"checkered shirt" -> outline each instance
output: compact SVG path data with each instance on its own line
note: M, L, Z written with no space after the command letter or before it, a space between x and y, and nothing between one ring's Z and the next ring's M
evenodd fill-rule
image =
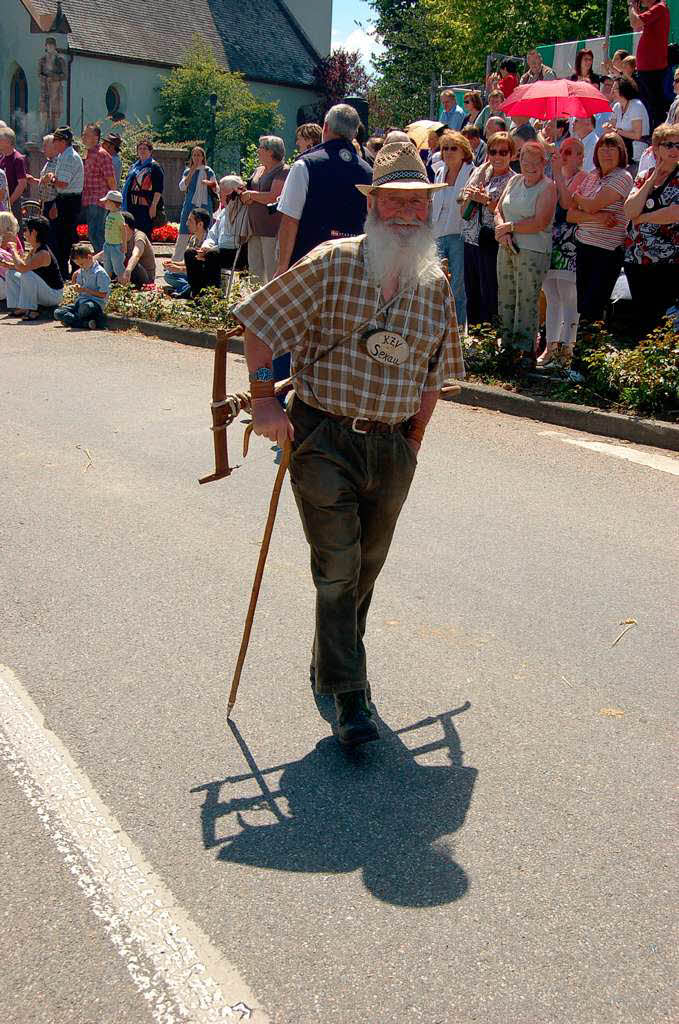
M383 304L365 263L365 235L322 243L280 277L275 279L234 308L235 318L271 348L274 358L291 351L292 374L349 333L351 337L295 379L294 390L307 404L335 414L397 424L409 418L419 410L423 390L439 390L448 377L464 377L464 366L454 307L448 282L438 265L427 271L414 292L408 288L385 313L376 318L375 311ZM370 358L363 336L366 330L385 328L404 337L410 348L408 360L401 366L385 366ZM358 330L365 320L372 322Z
M97 149L87 150L84 161L84 184L82 196L82 206L101 205L100 200L112 187L111 183L115 178L112 156L100 145Z

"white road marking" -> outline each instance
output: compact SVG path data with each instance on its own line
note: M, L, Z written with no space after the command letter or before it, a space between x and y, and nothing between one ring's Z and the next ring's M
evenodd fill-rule
M16 779L88 901L92 911L99 919L158 1024L214 1024L239 1021L264 1024L268 1019L237 972L178 907L170 891L145 862L140 851L122 830L58 738L44 727L41 714L15 675L7 668L0 665L0 758Z
M604 442L588 441L574 438L557 431L541 431L539 436L548 436L555 437L565 443L581 447L590 450L622 459L675 475L679 475L679 459L674 459L670 457L649 452L643 452L620 445Z

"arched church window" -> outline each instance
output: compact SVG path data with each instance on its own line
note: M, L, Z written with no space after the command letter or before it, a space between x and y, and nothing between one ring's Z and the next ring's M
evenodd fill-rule
M17 67L12 78L10 88L10 119L12 127L16 131L22 127L20 123L23 115L27 114L28 110L28 89L26 75L21 67Z
M124 96L122 86L115 84L111 84L108 88L106 92L105 100L108 117L112 120L121 120L124 116Z

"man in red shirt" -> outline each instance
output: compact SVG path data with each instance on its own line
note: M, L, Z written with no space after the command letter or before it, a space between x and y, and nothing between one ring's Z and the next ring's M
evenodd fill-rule
M107 211L100 202L102 196L116 187L112 157L100 143L101 133L100 128L94 124L88 124L83 131L82 138L87 149L83 163L84 167L84 181L82 197L82 210L87 224L89 238L96 252L101 252L104 244L104 228Z
M670 11L663 0L628 0L630 24L634 31L641 31L642 35L639 41L636 56L638 80L642 96L649 111L651 122L651 131L660 123L664 121L668 106L664 94L665 80L668 64L667 56L670 27Z
M506 100L520 83L516 73L517 69L516 63L510 59L504 59L500 65L500 80L497 87L503 92Z
M16 137L14 131L6 125L0 128L0 169L4 170L7 177L10 207L15 216L20 220L20 199L28 185L26 174L27 161L25 156L19 153L15 148Z

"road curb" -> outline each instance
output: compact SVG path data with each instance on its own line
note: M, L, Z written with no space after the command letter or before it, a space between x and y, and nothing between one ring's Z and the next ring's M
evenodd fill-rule
M457 381L461 386L461 394L451 400L467 405L475 406L565 427L645 445L679 451L679 426L664 422L611 412L606 412L596 408L533 398L485 385Z
M114 331L135 330L144 335L195 347L214 349L216 344L216 332L194 330L178 326L111 314L107 314L107 327ZM229 341L229 349L235 353L243 355L244 350L242 337L235 337Z
M533 398L486 385L457 381L461 386L461 395L445 400L482 408L639 444L679 451L679 425L601 410L596 408ZM144 335L196 347L215 349L217 334L207 331L199 331L172 325L109 314L106 319L110 330L136 330ZM244 351L243 337L235 337L229 340L229 350L241 355Z

